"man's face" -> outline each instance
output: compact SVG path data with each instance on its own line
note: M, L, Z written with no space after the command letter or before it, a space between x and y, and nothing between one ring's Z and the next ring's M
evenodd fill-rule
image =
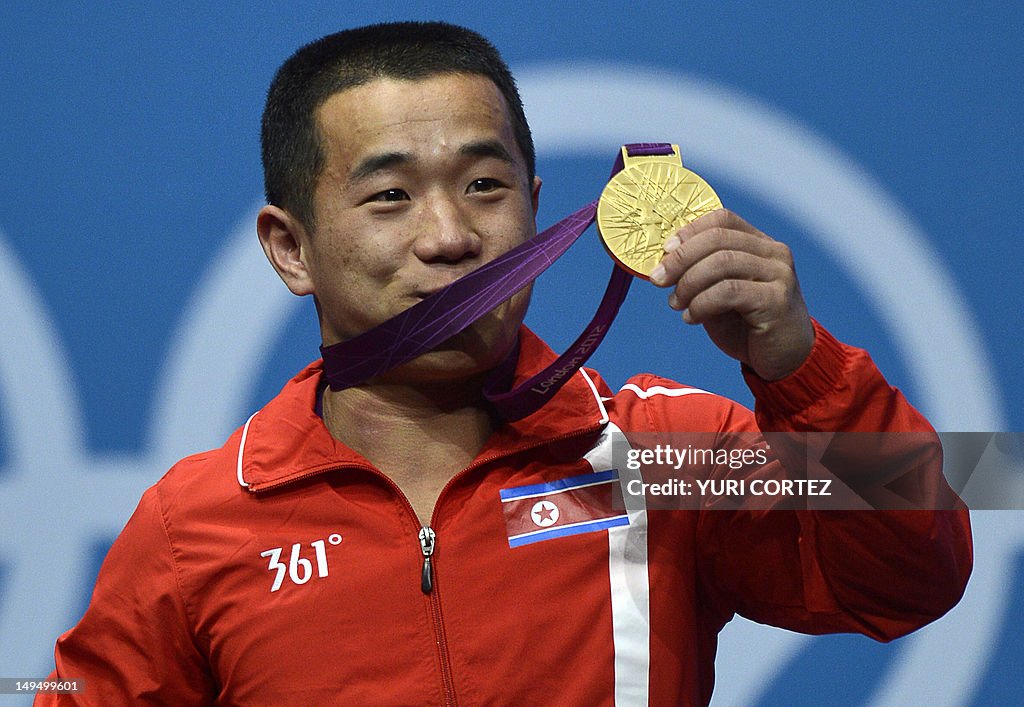
M341 92L328 99L317 114L326 162L314 195L315 232L305 235L304 256L318 304L324 344L346 340L394 316L434 292L534 235L539 180L529 184L524 159L517 145L504 98L489 78L451 73L417 81L382 79ZM513 342L529 301L528 288L410 367L452 372L487 370L501 360Z

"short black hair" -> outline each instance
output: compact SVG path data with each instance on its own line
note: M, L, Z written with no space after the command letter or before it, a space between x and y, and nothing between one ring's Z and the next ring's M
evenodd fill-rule
M472 30L442 22L400 22L371 25L331 34L302 47L279 68L270 86L262 118L261 141L266 201L290 212L311 229L315 227L313 196L325 159L316 116L318 109L335 93L382 78L419 80L439 75L460 73L485 76L495 84L507 103L517 144L525 159L529 180L535 176L535 152L531 134L513 76L497 50L487 39Z

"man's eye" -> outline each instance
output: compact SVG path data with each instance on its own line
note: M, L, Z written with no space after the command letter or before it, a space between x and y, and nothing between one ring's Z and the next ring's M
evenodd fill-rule
M388 189L373 195L368 201L374 201L393 202L397 201L408 200L409 198L408 194L403 189Z
M467 189L467 193L482 193L494 191L503 185L497 180L489 178L475 179Z

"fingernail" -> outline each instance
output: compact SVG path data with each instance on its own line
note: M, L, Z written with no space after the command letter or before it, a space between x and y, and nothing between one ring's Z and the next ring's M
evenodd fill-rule
M680 309L680 303L678 298L675 292L669 295L668 303L671 308L676 310Z
M669 253L676 249L682 243L678 235L674 235L667 239L663 246L664 253Z
M664 284L664 280L666 277L666 268L659 263L650 274L650 280L653 284L658 285Z

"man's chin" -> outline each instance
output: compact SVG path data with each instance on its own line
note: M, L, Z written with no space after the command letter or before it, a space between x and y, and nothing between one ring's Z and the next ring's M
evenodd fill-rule
M434 349L391 371L388 377L413 377L419 380L458 380L483 376L501 363L510 352L514 342L504 343L500 346L483 346L478 342L465 342L464 332L444 342Z
M490 371L502 363L511 352L518 335L506 332L499 336L494 332L482 332L476 327L472 326L446 340L430 351L388 372L378 379L382 381L412 383L467 381L475 379L482 381Z

